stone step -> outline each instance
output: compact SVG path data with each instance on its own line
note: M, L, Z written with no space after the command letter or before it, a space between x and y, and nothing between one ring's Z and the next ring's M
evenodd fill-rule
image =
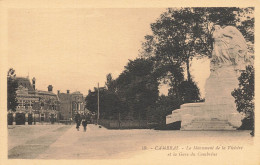
M186 127L209 127L207 128L212 127L216 128L219 127L217 128L222 127L230 127L230 125L189 125L185 126L182 127ZM232 126L231 125L231 127L232 127Z
M196 123L197 122L203 123L201 122L206 123L228 123L228 121L226 120L200 120L202 121L198 120L193 120L192 122Z
M231 126L232 128L232 126L227 124L223 125L201 125L197 124L199 125L186 125L186 127L220 127ZM184 125L183 127L185 127Z
M187 125L189 126L184 126L181 128L232 128L234 127L229 125L217 126L219 125L213 126L206 126L196 125L198 126L191 125Z
M232 127L182 127L185 129L230 129L234 127Z
M207 122L209 123L201 122L193 122L191 123L186 124L188 125L184 125L182 126L193 125L199 125L210 126L214 125L212 126L217 125L221 126L224 125L231 125L227 122L215 123Z
M231 126L229 125L187 125L185 126L182 127L222 127Z
M237 129L232 126L231 126L227 120L222 120L216 119L204 120L194 119L196 120L192 120L191 123L190 123L186 125L182 125L181 130L197 130L197 131L201 130L205 131L207 130L211 131L218 130L235 130Z
M233 131L237 129L235 128L231 127L233 128L182 128L179 130L186 131Z
M229 122L226 120L192 120L192 122Z
M180 131L181 130L235 130L237 129L231 126L217 127L194 127L190 126L192 127L181 127Z
M197 124L210 125L217 125L228 124L230 123L201 123L197 122L195 123L189 123L192 124Z

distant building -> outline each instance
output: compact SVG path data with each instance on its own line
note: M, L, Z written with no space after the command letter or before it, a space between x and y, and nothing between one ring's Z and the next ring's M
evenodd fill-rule
M35 89L35 84L36 80L34 77L32 80L32 85L31 83L29 79L29 78L20 77L16 77L16 80L18 84L17 95L18 106L16 108L16 112L22 112L26 114L28 117L28 113L32 113L35 121L40 122L38 121L45 122L49 122L51 118L55 118L53 119L57 121L59 120L60 102L58 96L52 92L53 87L50 84L48 87L48 91L44 91L38 90Z
M70 94L70 90L66 90L68 91L65 93L60 93L60 91L58 91L58 95L60 102L61 108L60 106L61 111L60 112L62 121L63 120L75 119L74 118L75 114L79 113L80 114L84 114L86 110L85 107L85 102L83 94L78 91L71 93Z
M75 92L74 92L71 94L72 106L73 113L75 114L79 113L82 114L84 113L85 101L83 95L83 94L78 91L77 91Z
M63 120L70 120L68 119L72 118L72 113L73 115L72 109L71 96L68 90L67 93L60 93L58 90L58 96L60 100L61 106L60 105L61 113L60 119Z
M62 93L58 90L57 94L53 93L53 86L51 85L47 86L47 91L38 90L35 88L36 82L35 78L32 79L32 84L28 78L22 77L15 77L18 84L17 95L18 106L16 108L16 112L21 112L26 114L26 118L29 114L33 114L34 120L37 122L49 122L52 116L56 121L63 120L69 120L74 119L74 115L78 113L83 114L89 111L85 109L85 100L83 94L78 91L71 93L68 89L66 93Z

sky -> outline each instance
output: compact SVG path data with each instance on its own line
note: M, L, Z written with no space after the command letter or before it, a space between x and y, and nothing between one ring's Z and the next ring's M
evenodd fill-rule
M161 8L119 9L103 9L98 9L10 9L8 13L8 67L14 68L17 76L36 78L36 88L39 90L47 90L47 85L52 85L55 93L58 89L65 93L68 88L71 91L79 91L85 95L88 95L88 90L97 87L98 81L102 87L106 80L106 74L112 73L113 78L117 78L123 70L129 59L133 60L138 56L138 52L145 35L151 34L150 24L156 20L165 9ZM201 60L193 60L191 70L192 74L200 89L203 97L204 93L203 88L205 81L209 74L209 63L206 58ZM167 85L162 85L160 92L167 95Z

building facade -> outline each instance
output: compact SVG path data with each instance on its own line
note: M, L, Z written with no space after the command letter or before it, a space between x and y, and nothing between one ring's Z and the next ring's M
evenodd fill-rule
M89 111L85 109L85 100L83 94L78 91L71 93L68 89L66 93L61 93L58 89L57 94L53 93L53 86L51 85L47 86L48 91L38 90L35 88L36 84L36 80L34 77L30 82L29 78L21 77L16 77L16 82L17 80L18 87L16 91L17 97L16 95L18 105L16 107L16 111L13 115L15 118L16 113L21 113L25 114L26 121L28 121L28 116L32 116L34 122L49 122L54 121L58 122L63 120L68 121L72 121L77 113L82 114L82 115ZM11 111L8 112L11 113Z
M78 113L80 114L84 114L86 113L85 104L85 100L83 94L78 91L72 93L71 94L69 90L67 90L67 93L60 93L58 90L58 95L60 102L60 109L61 119L64 120L73 120L75 115Z
M25 113L26 119L30 113L33 117L34 122L48 122L52 120L57 121L59 120L60 114L60 102L58 96L52 92L53 87L50 84L48 87L48 91L44 91L38 90L35 89L35 84L36 80L34 77L32 80L32 84L29 79L30 78L18 77L17 76L16 80L18 84L18 88L16 92L17 94L17 102L18 104L16 108L16 112L21 113Z

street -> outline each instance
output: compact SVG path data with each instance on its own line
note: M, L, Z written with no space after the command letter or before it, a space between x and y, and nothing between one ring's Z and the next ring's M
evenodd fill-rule
M116 159L129 158L137 156L144 155L155 152L166 156L168 151L162 146L179 146L179 150L185 146L194 144L204 146L214 143L214 145L232 145L241 144L251 146L253 143L253 138L249 135L250 131L178 131L170 130L164 131L144 129L124 130L109 130L103 127L99 128L97 125L89 124L85 133L81 125L80 132L76 130L75 125L54 125L8 126L8 158L11 159Z

